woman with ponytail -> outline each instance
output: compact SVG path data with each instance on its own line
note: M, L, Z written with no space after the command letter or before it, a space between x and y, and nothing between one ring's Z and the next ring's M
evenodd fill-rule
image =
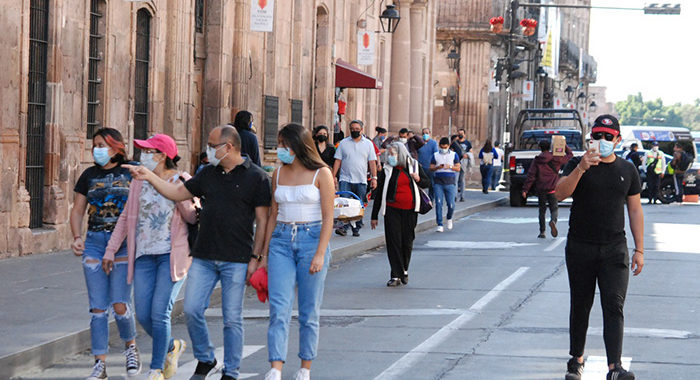
M116 260L115 256L126 239L127 253L127 284L134 284L134 302L137 319L146 332L153 338L152 356L148 380L161 380L171 378L176 372L179 358L186 346L185 341L180 339L176 340L171 337L171 311L191 263L187 223L194 224L197 218L194 203L190 199L176 203L164 197L149 182L134 180L131 186L125 208L121 214L106 249L102 264L105 273L109 274L115 268ZM171 137L163 134L157 134L146 140L134 140L135 147L142 149L141 164L161 178L172 183L189 180L189 174L177 170L178 152L176 143Z
M109 309L113 311L120 337L125 341L126 370L129 377L139 373L141 367L139 355L135 342L136 334L134 316L130 306L131 300L131 286L127 284L127 253L125 244L118 245L113 253L114 269L109 273L104 273L100 264L105 254L106 247L126 203L132 178L128 170L120 165L128 160L122 136L118 130L111 128L101 128L95 132L92 141L92 154L95 164L84 171L76 183L74 203L70 216L70 225L73 236L72 250L76 256L81 256L88 293L91 318L90 326L92 354L96 357L92 371L86 380L96 380L107 379L105 360L108 351L109 329ZM84 241L82 235L83 218L87 210L88 216L88 231Z

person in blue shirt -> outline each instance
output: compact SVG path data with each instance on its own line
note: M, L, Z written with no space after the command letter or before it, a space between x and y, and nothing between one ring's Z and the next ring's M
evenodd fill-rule
M432 185L434 178L433 173L430 169L430 165L434 154L438 151L438 145L435 140L431 139L430 132L429 128L422 128L422 137L425 143L418 151L418 160L423 169L429 175L431 184L429 188L429 197L433 200L435 199L434 190Z
M434 178L433 186L436 200L435 204L437 232L443 232L442 211L443 202L447 202L447 215L446 226L448 230L452 229L453 225L452 221L455 205L457 174L460 170L460 159L457 153L450 149L450 141L446 136L440 140L439 151L434 154L431 160L430 171L432 170Z
M261 165L258 140L256 135L253 131L253 115L249 112L244 110L238 112L235 117L233 124L232 124L236 129L240 137L241 143L241 153L248 156L252 162L261 167Z
M493 146L490 139L487 139L483 147L479 153L478 157L480 160L480 170L482 178L482 191L484 194L488 194L488 189L490 185L492 174L494 158L495 159L499 158L498 152Z

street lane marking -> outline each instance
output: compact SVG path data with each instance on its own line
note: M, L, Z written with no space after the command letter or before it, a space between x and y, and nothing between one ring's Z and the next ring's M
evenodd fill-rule
M600 380L605 379L609 370L607 362L607 358L603 356L588 356L585 361L584 371L583 373L582 380ZM631 357L622 357L621 359L623 368L630 370L632 359Z
M482 217L480 218L475 218L472 220L479 221L496 223L513 224L524 224L539 223L539 217L512 217L508 218L498 217ZM564 222L568 221L568 218L558 219L558 221Z
M403 378L403 374L427 355L449 338L451 334L459 329L463 326L486 307L488 303L497 297L500 293L524 274L530 267L521 267L498 284L490 291L475 303L465 312L407 353L376 377L375 380L382 380L399 379Z
M170 379L177 380L188 380L195 371L198 362L196 359L186 363L183 365L179 366L177 373ZM224 351L222 346L215 349L215 356L218 363L218 369L210 374L207 378L214 378L214 375L221 371L223 364L223 355ZM244 345L241 360L242 360L265 347L264 345ZM253 374L247 374L241 373L238 379L250 378L258 375L257 373Z
M626 328L624 330L625 337L629 336L651 338L659 338L682 339L688 339L693 336L693 333L689 331L666 329L642 328ZM588 332L589 335L598 335L602 336L603 332L603 327L589 327Z
M319 314L323 317L382 317L405 316L425 316L448 315L457 315L462 314L468 310L464 309L436 308L434 309L394 309L390 310L380 309L322 309ZM269 309L251 309L242 311L244 319L261 318L269 318ZM210 308L205 311L205 316L210 317L222 317L222 308ZM298 310L292 310L292 317L298 317Z
M555 239L555 241L550 244L544 251L551 251L555 249L567 239L564 237L559 237Z
M538 244L534 243L501 242L485 241L456 241L434 240L426 242L425 246L433 248L454 249L482 249L486 250L491 249L506 249L525 246L534 246Z
M683 253L689 253L700 254L700 247L696 244L689 244L689 239L693 237L700 236L700 225L696 224L656 223L652 223L651 233L654 243L653 250L664 252Z

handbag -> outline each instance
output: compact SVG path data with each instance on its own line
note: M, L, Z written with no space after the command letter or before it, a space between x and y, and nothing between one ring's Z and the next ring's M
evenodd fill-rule
M429 196L428 195L423 189L419 187L418 189L420 196L420 201L419 214L427 214L431 209L432 211L433 206Z

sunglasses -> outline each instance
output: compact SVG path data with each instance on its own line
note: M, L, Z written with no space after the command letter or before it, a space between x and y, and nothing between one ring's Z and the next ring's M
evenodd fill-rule
M616 136L610 133L606 132L593 132L590 137L594 140L600 140L604 138L608 141L613 141Z

